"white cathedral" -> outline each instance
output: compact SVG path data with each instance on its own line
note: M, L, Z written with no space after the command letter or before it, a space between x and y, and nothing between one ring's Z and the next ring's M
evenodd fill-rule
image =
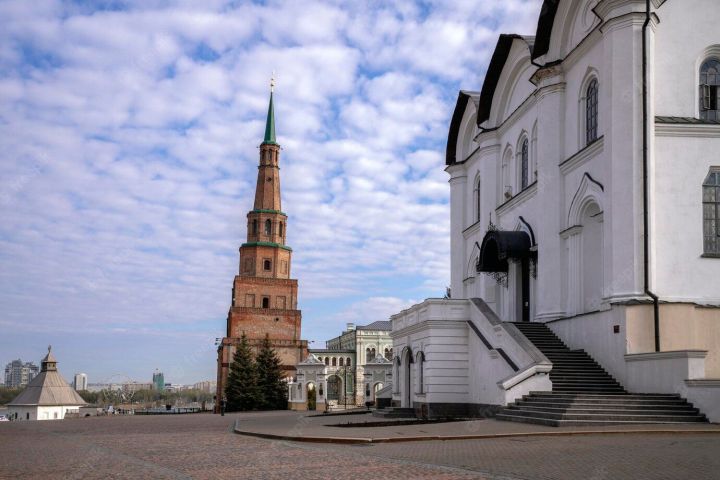
M500 35L480 91L460 91L450 126L446 160L451 190L451 299L431 299L392 316L393 362L392 403L424 417L451 415L496 415L504 419L560 425L599 422L720 422L720 2L716 0L544 0L535 36Z

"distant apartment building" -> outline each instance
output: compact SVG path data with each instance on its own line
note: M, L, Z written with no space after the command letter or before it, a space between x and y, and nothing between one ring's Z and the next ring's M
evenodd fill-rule
M208 393L215 393L217 385L217 381L202 381L194 384L193 389L202 391Z
M149 383L133 382L135 381L131 382L121 383L121 389L123 393L134 393L141 390L149 390L153 388L153 384Z
M77 391L83 391L88 389L88 384L87 375L83 373L76 373L74 377L73 388Z
M160 391L166 390L165 389L165 387L164 374L158 370L157 370L153 373L153 377L152 384L154 389Z
M27 386L39 372L39 367L31 362L26 362L24 363L19 359L12 361L5 366L5 380L4 385L8 388L18 388Z

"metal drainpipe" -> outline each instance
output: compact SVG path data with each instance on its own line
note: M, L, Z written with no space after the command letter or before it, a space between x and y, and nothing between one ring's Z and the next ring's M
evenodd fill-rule
M647 84L648 80L647 67L647 29L651 20L651 4L650 0L646 0L646 18L642 30L642 77L643 99L643 214L644 236L644 292L653 299L654 326L654 335L655 351L660 352L660 325L659 302L658 296L651 291L649 285L649 221L648 208L649 204L648 177L648 89Z

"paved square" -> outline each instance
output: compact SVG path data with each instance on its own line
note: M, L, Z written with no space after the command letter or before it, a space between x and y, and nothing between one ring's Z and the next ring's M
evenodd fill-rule
M565 437L536 437L476 440L413 442L364 446L297 443L259 439L231 433L236 415L197 414L180 416L101 417L53 422L17 422L0 424L0 444L4 447L0 460L0 479L92 479L99 478L216 479L368 478L511 479L557 479L684 478L703 479L718 478L716 472L720 471L720 434L668 434ZM241 414L240 419L266 417L270 421L284 412Z

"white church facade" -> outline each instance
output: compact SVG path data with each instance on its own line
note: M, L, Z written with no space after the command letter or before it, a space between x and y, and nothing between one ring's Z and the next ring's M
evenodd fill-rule
M451 191L451 299L428 300L392 317L394 405L414 408L418 415L492 414L527 397L532 392L553 392L559 395L661 394L686 399L713 421L720 421L720 4L715 0L545 0L535 36L501 35L479 91L460 91L450 126L446 161Z

